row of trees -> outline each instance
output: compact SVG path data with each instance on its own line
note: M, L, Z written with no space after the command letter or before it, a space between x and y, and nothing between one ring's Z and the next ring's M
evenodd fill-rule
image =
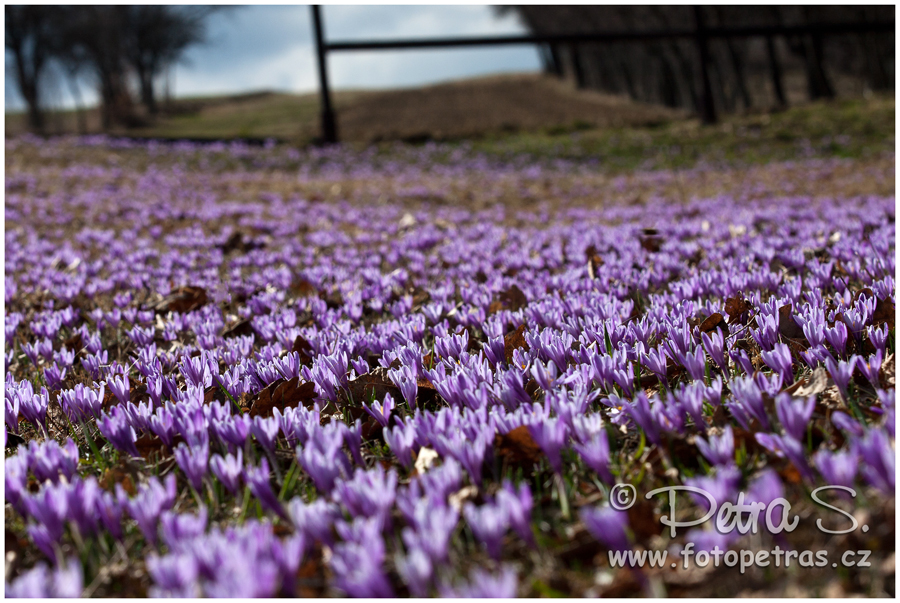
M77 79L87 76L96 84L100 99L101 117L104 129L116 124L131 125L137 116L132 90L135 84L146 112L152 116L158 112L156 83L164 72L181 58L188 47L205 41L205 20L215 9L211 7L114 5L87 6L5 5L5 35L7 55L18 88L27 105L29 127L39 133L44 129L45 87L51 77L60 75L68 82L75 98L79 98Z
M894 33L714 39L709 41L709 67L713 101L719 110L731 111L758 106L785 105L787 101L783 74L787 70L805 74L809 99L832 98L835 94L834 75L845 74L863 78L872 90L894 89ZM500 12L515 11L530 30L537 34L586 33L600 31L627 31L631 32L690 29L696 27L698 16L707 27L724 27L893 22L894 6L648 6L582 5L550 6L528 5L500 7ZM542 51L546 71L573 78L580 87L627 95L636 100L692 109L700 107L697 43L692 39L547 46Z

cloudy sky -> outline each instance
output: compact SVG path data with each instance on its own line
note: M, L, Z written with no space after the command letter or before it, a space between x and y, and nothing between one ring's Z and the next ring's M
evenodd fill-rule
M309 6L236 6L210 17L207 44L190 49L186 54L184 63L177 66L172 79L173 91L177 97L263 90L310 92L316 90L317 84L310 10ZM342 52L329 55L329 77L334 88L387 88L417 85L494 73L532 71L540 68L537 50L528 46L489 48L360 52ZM330 40L429 37L527 33L514 16L498 17L490 6L332 6L323 7L325 36ZM7 110L23 107L7 67L5 103ZM56 106L72 104L64 86L48 89L48 103ZM87 103L96 99L89 82L84 82L82 93Z

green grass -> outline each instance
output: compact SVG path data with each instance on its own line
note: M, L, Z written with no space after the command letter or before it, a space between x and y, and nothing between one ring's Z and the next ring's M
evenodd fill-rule
M729 164L754 163L802 158L806 156L862 158L894 151L895 105L893 96L879 96L873 98L810 103L779 112L742 116L724 116L718 125L702 126L697 119L681 120L651 127L583 130L575 127L569 132L526 133L490 136L474 142L475 149L494 155L510 156L525 153L536 157L553 156L577 159L597 156L607 169L630 170L647 165L656 168L682 168L694 166L700 160Z
M881 96L804 104L780 112L722 116L721 124L705 127L696 118L675 120L646 127L592 128L587 124L577 122L566 128L557 127L528 132L497 131L472 140L474 149L492 156L512 157L524 154L539 158L597 158L606 171L625 171L638 168L675 169L692 167L701 161L718 165L752 164L815 157L867 158L894 151L895 103L893 96ZM129 130L115 130L113 134L147 137L202 139L271 138L301 146L310 145L319 134L319 102L316 94L294 95L269 92L225 97L188 98L176 101L171 114L153 125ZM70 111L51 114L49 121L66 131L75 132L76 114ZM366 92L342 91L334 96L339 120L341 111ZM23 114L6 114L7 133L21 132ZM95 112L88 112L89 121L98 119ZM389 141L379 144L388 148L394 143Z

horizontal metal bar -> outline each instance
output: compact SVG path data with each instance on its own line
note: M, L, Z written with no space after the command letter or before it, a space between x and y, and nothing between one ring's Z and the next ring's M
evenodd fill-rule
M691 38L697 35L696 29L678 29L637 32L607 31L590 33L474 37L464 38L445 38L389 40L335 41L324 44L324 50L329 51L394 50L420 48L436 48L478 46L522 45L548 43L578 43L601 42L642 41L666 39ZM895 23L874 22L870 23L814 24L790 26L710 27L705 30L705 35L711 38L817 34L828 35L895 31Z

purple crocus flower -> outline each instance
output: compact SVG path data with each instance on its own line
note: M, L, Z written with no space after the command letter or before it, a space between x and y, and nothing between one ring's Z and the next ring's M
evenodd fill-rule
M641 391L636 395L631 403L625 402L623 408L631 417L634 421L644 432L648 440L653 443L659 445L661 441L660 438L660 427L650 407L649 401L646 395Z
M243 456L241 450L237 449L233 455L229 454L224 457L217 454L211 456L209 462L209 467L213 474L223 485L227 490L233 494L237 494L240 490L242 473L243 473Z
M531 512L533 505L533 500L531 492L527 484L522 481L516 489L509 480L504 480L502 489L497 492L496 498L497 504L505 509L511 525L523 540L532 546L536 546L531 526Z
M865 433L865 429L858 421L842 411L834 411L831 416L831 420L834 425L840 429L847 432L855 438L862 438Z
M641 354L641 363L657 376L664 387L668 388L667 374L666 370L667 358L666 352L664 347L652 348L645 354Z
M760 502L767 506L773 502L776 498L783 498L784 492L782 483L777 473L771 469L765 469L753 480L749 484L746 500L747 503L756 502Z
M583 507L579 515L591 535L609 549L615 551L626 551L631 549L631 540L625 528L629 525L627 514L609 507Z
M18 418L20 411L20 400L16 391L11 388L8 382L5 391L5 423L14 433L18 434ZM7 371L7 377L11 374Z
M174 453L175 458L178 465L184 473L192 487L198 492L202 491L202 483L207 471L209 455L209 450L208 445L189 446L185 443L181 443L175 448Z
M760 347L764 350L771 350L777 341L778 337L779 319L779 314L762 314L756 318L759 325L759 329L750 329L750 334Z
M407 403L410 409L416 409L416 399L418 388L416 376L413 368L408 366L402 366L396 369L391 369L388 373L389 379L399 388L404 399Z
M147 540L154 544L158 543L157 530L158 518L162 512L172 508L177 493L175 475L171 472L162 483L154 477L140 487L135 497L129 499L119 483L116 490L119 502L136 522Z
M705 350L722 371L728 371L728 363L725 351L724 335L719 328L709 334L702 332L701 337L703 344Z
M848 401L848 385L858 361L858 356L854 355L846 361L835 361L830 357L825 360L826 367L832 379L839 390L844 401Z
M101 523L106 531L110 533L116 540L122 541L124 537L121 522L123 511L123 507L111 492L102 491L95 507L95 516Z
M557 418L550 418L539 422L528 425L528 430L532 437L545 453L551 466L556 473L562 474L562 465L561 452L566 442L568 434L568 428L562 421Z
M746 351L741 349L729 351L729 356L734 362L740 366L747 375L752 375L754 371L753 365Z
M793 383L793 377L792 360L790 350L786 344L782 343L776 343L773 347L771 351L762 350L761 355L764 362L771 368L781 375L784 384L789 384Z
M174 416L168 407L158 407L154 415L150 417L149 426L150 431L159 437L167 448L172 449L177 430L174 421Z
M5 500L12 504L13 508L23 516L26 512L23 497L29 495L26 487L28 479L29 460L26 454L18 454L6 458L4 462L4 468Z
M44 369L43 373L45 381L52 391L61 389L67 373L67 368L60 368L55 362L51 365Z
M390 511L394 503L397 483L397 473L392 470L387 473L381 465L377 465L374 469L367 471L357 467L352 479L335 483L333 498L347 509L353 517L375 517L379 519L384 530L389 525Z
M466 503L463 509L463 514L474 535L485 547L490 555L496 560L500 559L502 551L502 539L510 526L509 514L506 508L500 505L488 504L477 507L471 503Z
M377 518L357 518L351 523L341 522L336 525L337 531L344 541L335 546L332 562L336 585L353 597L393 597L393 592L381 566L384 560L385 549Z
M725 427L720 435L713 435L709 437L708 441L700 437L695 438L695 443L699 451L712 465L727 466L734 464L734 442L733 431L730 425Z
M251 431L251 424L253 420L249 415L233 415L220 420L217 419L212 421L212 425L215 432L221 440L228 445L239 448L243 447ZM279 425L276 418L276 426Z
M415 441L416 433L415 426L410 422L399 424L392 428L386 428L383 432L383 436L386 443L394 453L400 463L408 470L412 468L413 464L412 454Z
M287 519L287 515L283 507L272 490L270 483L270 472L268 462L265 458L261 458L259 467L246 466L243 473L245 482L253 494L261 503L263 507L275 513L281 517Z
M262 447L270 454L274 454L275 448L275 441L279 432L279 421L274 417L263 418L265 417L255 416L250 425L250 431L256 438Z
M358 465L364 467L365 462L362 456L362 423L360 419L357 419L352 426L348 426L343 432L343 440L345 444L350 451L354 461Z
M97 425L102 435L118 450L133 457L141 457L135 445L136 439L136 434L134 429L129 423L124 411L117 406L113 406L110 410L110 413L102 412L100 419L97 420Z
M54 440L48 440L40 444L34 441L30 441L27 452L28 462L36 478L40 481L52 480L59 481L59 474L62 473L66 480L70 480L77 472L79 457L77 444L72 439L67 439L65 445L61 446Z
M703 381L705 377L706 357L701 347L692 352L687 352L679 359L691 378L697 381Z
M150 589L149 596L158 597L196 598L200 596L199 573L198 563L195 557L188 553L176 553L163 556L152 554L148 556L146 565L154 584Z
M42 387L40 394L34 394L32 388L31 384L26 382L25 386L19 389L20 410L23 417L36 427L39 426L43 429L45 435L49 436L49 432L47 424L47 416L49 401L49 395L45 387Z
M66 560L64 565L55 567L51 572L45 563L39 562L31 569L21 575L5 587L5 595L9 598L78 598L82 596L83 584L83 571L78 559L73 557Z
M611 484L615 481L609 469L609 463L610 449L607 435L605 431L599 431L583 444L579 443L573 444L573 448L580 456L585 464L598 474L605 483Z
M814 395L806 398L794 398L789 394L783 393L776 396L775 401L776 413L787 435L797 440L802 441L814 409L816 399Z
M397 570L400 575L409 588L410 592L414 597L421 598L427 597L434 569L430 558L420 548L413 548L404 556L399 557L396 561Z
M378 403L377 401L373 401L371 405L363 403L364 410L378 422L383 427L387 427L389 423L391 412L395 406L393 398L390 394L386 394L383 403Z
M59 402L70 421L74 423L86 420L90 417L99 417L102 407L102 403L105 392L105 385L101 384L98 390L93 390L79 383L72 390L62 390L59 395Z
M297 531L305 536L309 544L313 545L317 542L328 545L333 544L332 528L336 520L340 517L341 513L337 505L322 498L319 498L308 504L298 497L294 497L288 504L288 512L291 520Z
M68 484L68 489L67 493L68 517L71 523L75 525L82 537L96 533L101 525L98 510L105 504L99 484L92 475L88 479L77 479L72 483Z
M829 342L839 355L843 356L845 354L846 342L848 334L846 325L840 321L834 323L834 327L828 328L826 327L824 332L826 340Z
M159 520L162 539L170 548L176 547L180 540L196 538L204 533L207 525L207 511L206 507L200 507L196 515L192 514L181 514L170 511L165 511L161 513Z
M470 575L470 581L466 584L459 585L455 590L445 585L439 589L441 597L448 598L515 598L517 588L517 576L511 567L504 565L498 574L493 575L481 569L474 569Z
M822 449L814 455L813 460L816 467L829 485L837 485L853 488L858 467L859 456L856 451L848 450L832 452Z
M130 401L130 388L129 379L127 373L123 373L122 375L112 375L107 384L111 391L122 404L124 404Z
M886 345L889 332L888 325L885 324L880 327L869 326L869 338L874 347L881 352L882 356L886 356L887 354Z
M882 362L882 352L880 349L866 360L862 357L857 357L857 366L873 387L877 389L881 387L880 378L880 374Z
M866 478L867 482L888 495L893 494L895 487L895 453L890 441L885 432L880 429L870 429L864 438L856 441L856 449L862 458L863 462L861 468L862 475Z
M410 503L408 498L398 496L397 500L398 506L405 515L413 528L404 528L401 534L402 538L408 549L419 549L426 553L434 562L446 563L448 559L450 540L459 519L459 513L455 508L447 506L443 500L437 499L433 495L423 498L417 498L414 503ZM404 492L411 497L410 489Z
M740 472L736 466L732 465L716 466L715 476L700 476L683 480L685 484L702 490L714 499L717 507L726 502L734 502L741 476ZM706 495L691 492L691 496L696 502L701 507L707 512L710 508L710 501Z
M792 464L801 474L805 479L813 480L813 475L808 465L806 455L802 445L798 440L789 435L782 436L764 433L756 433L755 438L757 442L776 456L780 458L787 458Z
M56 555L53 544L59 542L63 535L65 522L68 517L68 489L66 484L46 484L39 492L22 497L28 516L38 522L37 526L29 528L30 532L36 533L39 538L35 542L49 558L55 559Z

